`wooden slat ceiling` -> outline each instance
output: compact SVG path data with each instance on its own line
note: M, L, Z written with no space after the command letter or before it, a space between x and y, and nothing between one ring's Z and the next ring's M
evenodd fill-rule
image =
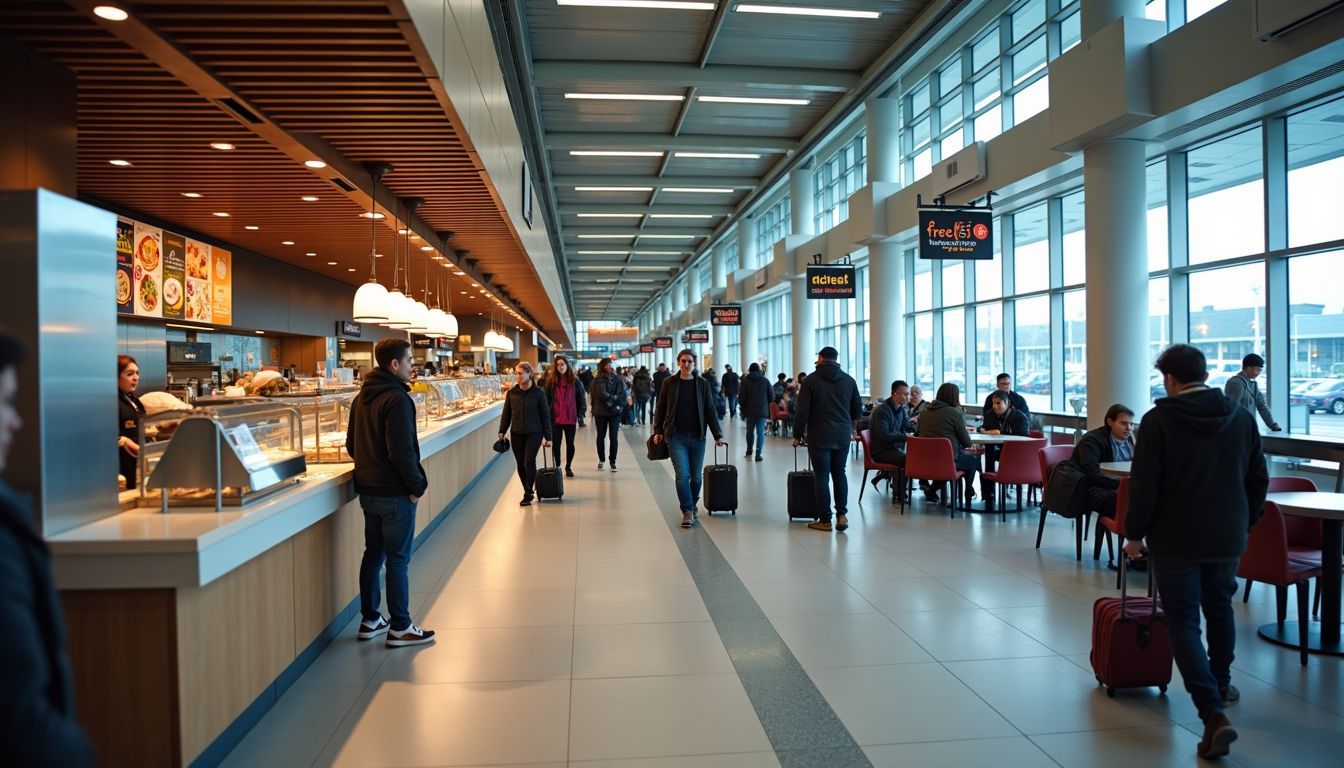
M817 126L859 78L861 71L878 59L906 30L930 0L759 0L768 5L818 6L878 11L877 21L738 13L735 0L717 0L715 11L561 6L554 0L507 0L524 14L534 74L534 86L558 205L567 265L604 282L574 287L576 320L628 320L705 246L709 237L800 140ZM762 152L758 159L686 158L667 153L652 157L572 156L571 150L659 150L671 141L691 142L695 152ZM730 194L693 194L628 190L615 192L577 191L575 179L598 179L582 185L648 187L650 178L687 180L670 186L734 187ZM643 232L665 230L673 225L700 236L691 241L650 239L600 240L579 237L622 227ZM676 95L686 101L567 100L568 92ZM703 96L808 99L807 105L734 104L698 101ZM657 219L658 214L692 212L713 212L704 219ZM723 179L755 181L749 186L723 184ZM682 250L675 254L642 255L649 250ZM624 215L607 219L591 216L605 211ZM584 252L624 250L626 255ZM635 219L628 214L642 211L651 215ZM649 266L666 266L664 273L650 271Z
M369 278L371 221L359 215L368 210L371 181L362 164L381 161L395 166L380 187L379 209L392 215L376 224L379 276L387 284L397 250L395 198L420 197L427 202L416 214L408 279L417 296L428 279L451 278L448 294L457 315L487 312L496 305L471 278L487 273L551 339L564 343L569 338L517 237L416 56L408 18L401 3L372 0L174 2L147 0L121 4L145 27L279 129L269 133L252 128L170 68L152 44L125 43L120 29L92 17L83 0L6 0L0 4L0 29L74 71L78 75L79 195L148 215L357 286ZM448 261L429 261L444 247L436 233L454 231L445 256L476 262L459 277ZM302 157L330 160L326 169L305 168ZM356 189L347 192L331 184L338 177ZM218 142L236 145L230 152L210 148ZM131 161L131 167L111 166L112 158ZM280 147L275 135L294 139Z

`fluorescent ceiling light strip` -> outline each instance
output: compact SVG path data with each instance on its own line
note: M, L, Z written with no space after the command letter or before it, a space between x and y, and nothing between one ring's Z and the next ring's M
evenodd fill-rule
M661 157L665 153L662 151L610 150L572 150L568 153L572 156L587 157Z
M631 253L637 256L660 255L666 255L675 256L686 255L688 251L654 250L636 250Z
M631 239L636 236L633 234L580 234L576 236L580 239Z
M557 0L557 5L562 6L647 9L690 10L700 10L711 11L715 10L715 3L689 0Z
M878 19L881 14L877 11L799 6L785 6L746 4L739 4L733 9L738 12L750 13L826 17L869 19Z
M578 213L576 217L583 218L641 218L646 214L628 213Z
M604 266L584 265L577 266L577 269L581 271L618 271L624 268L621 264L617 264L615 265Z
M698 235L688 234L684 235L662 234L651 234L637 233L632 236L648 239L684 239L689 240L703 237L703 235Z
M704 96L697 97L699 102L770 105L804 106L810 103L810 99L785 98L750 97Z
M732 193L734 188L708 188L686 187L665 187L662 191L672 193L696 193L725 194Z
M576 251L576 255L627 255L631 252L627 249L625 250L580 250Z
M653 187L645 186L576 186L574 191L585 192L649 192L653 191Z
M666 219L710 219L716 216L709 214L651 214L651 218Z
M681 94L621 94L566 92L565 99L586 100L642 101L655 101L682 102L686 98Z
M705 152L679 152L674 153L674 157L685 158L718 159L759 159L763 156L758 153Z

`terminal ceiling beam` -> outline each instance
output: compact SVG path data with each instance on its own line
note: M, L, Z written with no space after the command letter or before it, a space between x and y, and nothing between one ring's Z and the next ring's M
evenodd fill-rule
M597 235L626 236L631 238L655 236L655 240L663 238L657 236L665 235L685 239L678 242L689 242L706 236L705 232L693 227L666 228L668 227L642 229L629 227L593 226L568 226L565 232L567 238L582 235ZM669 249L678 246L672 245Z
M695 64L641 62L621 62L617 67L610 61L542 61L533 61L533 73L537 83L571 82L582 81L667 83L678 87L757 86L789 87L843 93L858 83L859 73L839 70L720 65L702 67Z
M594 149L627 149L722 151L751 151L767 153L782 153L796 149L797 142L787 138L689 134L674 136L661 133L612 133L593 131L548 133L545 140L548 150Z
M576 174L554 176L554 183L560 187L593 186L641 187L663 188L730 187L736 189L752 189L759 183L759 178L744 176L666 176L607 174L603 175L589 174Z
M725 216L735 209L729 205L712 206L696 205L664 205L652 206L620 204L583 203L585 204L562 204L559 208L560 214L618 214L629 215L636 214L648 216Z

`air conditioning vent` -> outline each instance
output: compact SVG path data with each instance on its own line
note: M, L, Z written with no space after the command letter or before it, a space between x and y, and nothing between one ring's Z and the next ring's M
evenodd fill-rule
M233 98L230 97L217 100L219 104L235 114L250 124L261 124L263 121L259 116Z
M340 177L335 177L330 180L333 185L346 192L352 192L356 189L352 185Z
M1291 32L1296 29L1310 23L1325 14L1344 6L1344 0L1255 0L1253 10L1254 33L1257 39L1266 42L1271 41Z

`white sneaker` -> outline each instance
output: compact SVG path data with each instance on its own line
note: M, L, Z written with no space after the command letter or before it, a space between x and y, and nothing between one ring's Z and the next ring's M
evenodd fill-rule
M393 630L388 630L388 635L386 643L387 647L400 647L427 644L434 642L435 632L431 630L425 630L412 623L407 629L400 632Z
M613 463L611 463L609 468L611 473L616 473L618 470L616 465L613 461Z
M604 462L600 461L597 464L597 471L602 471L604 468Z
M390 626L386 619L381 616L376 621L372 622L367 620L361 621L357 637L361 641L375 638L389 632Z

